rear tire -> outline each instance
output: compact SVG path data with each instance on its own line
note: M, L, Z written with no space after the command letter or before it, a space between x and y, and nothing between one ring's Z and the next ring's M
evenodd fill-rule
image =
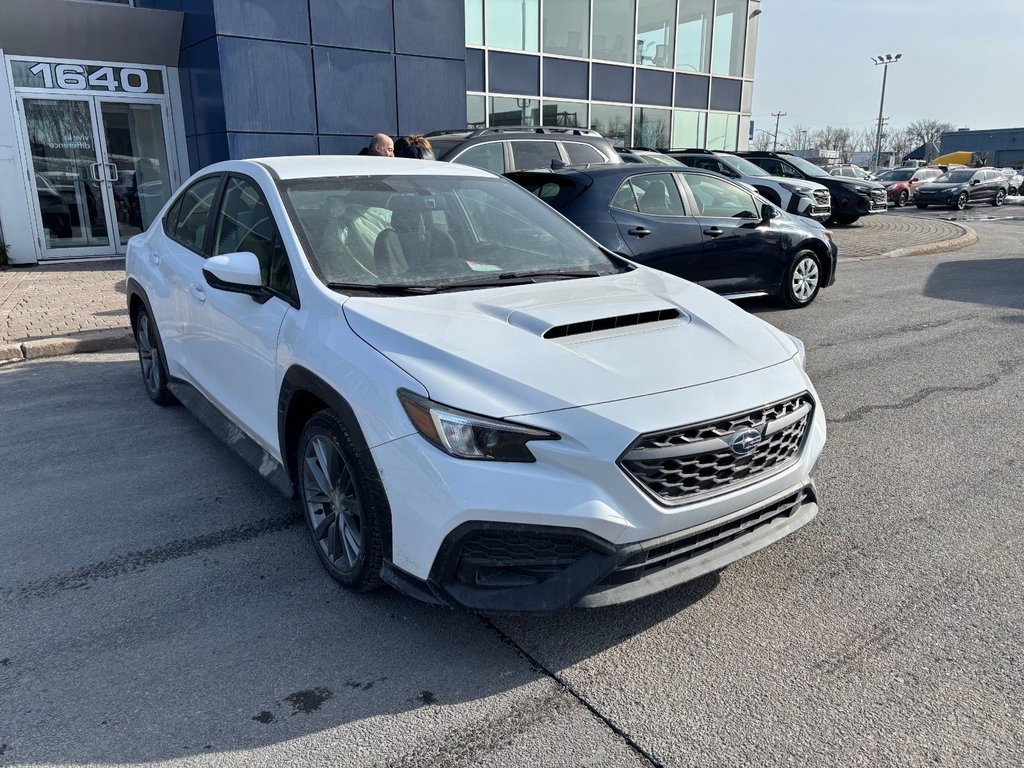
M903 190L897 197L895 204L896 207L903 207L907 205L909 201L909 194L907 190Z
M352 591L365 592L380 586L385 521L389 519L383 488L375 488L368 482L367 459L356 450L347 428L333 411L326 409L313 415L303 428L296 459L296 481L305 518L318 556L331 577Z
M788 308L794 309L806 307L814 300L820 290L821 276L822 272L820 258L810 249L805 249L798 252L794 257L784 276L780 298L783 305Z
M162 406L170 405L176 401L168 386L169 377L164 359L157 329L145 307L141 307L136 314L135 333L142 376L147 395L155 403Z

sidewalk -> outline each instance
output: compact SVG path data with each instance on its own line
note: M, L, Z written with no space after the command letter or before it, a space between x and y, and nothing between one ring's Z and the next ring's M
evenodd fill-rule
M134 346L127 315L123 259L0 270L0 363L90 351ZM975 242L977 238L972 229L955 223L900 215L889 213L864 217L854 225L834 228L841 259L871 259L955 250Z

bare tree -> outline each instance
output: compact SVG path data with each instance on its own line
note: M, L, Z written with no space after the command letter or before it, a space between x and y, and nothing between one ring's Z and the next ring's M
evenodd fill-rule
M774 137L771 132L761 129L755 129L755 133L754 137L751 141L751 148L756 151L767 151L772 149Z
M933 119L922 119L911 122L905 129L910 137L918 145L924 144L928 142L933 142L937 143L943 133L950 132L955 130L955 126L950 123Z
M812 133L807 127L800 124L795 124L779 137L779 149L783 148L793 150L801 149L807 146L807 142Z
M883 139L882 146L883 150L891 152L895 164L901 162L904 156L910 153L918 144L918 137L908 128L902 128L898 129L889 129L883 135Z
M852 150L851 144L853 139L853 133L850 129L828 125L824 128L814 132L811 138L813 146L820 149L827 149L836 151L843 155Z

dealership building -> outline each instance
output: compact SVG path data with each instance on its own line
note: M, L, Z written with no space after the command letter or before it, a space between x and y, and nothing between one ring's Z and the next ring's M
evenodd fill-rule
M193 171L219 160L273 155L356 153L374 132L402 135L451 128L532 125L592 127L621 145L744 149L747 145L760 0L2 0L0 11L0 235L14 264L123 255L128 239L148 226L171 194Z

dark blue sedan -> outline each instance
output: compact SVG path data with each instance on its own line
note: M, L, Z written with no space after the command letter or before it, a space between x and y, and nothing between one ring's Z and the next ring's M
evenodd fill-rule
M506 175L554 207L605 247L632 260L700 284L730 298L774 295L787 307L798 308L811 304L821 288L834 284L838 252L830 232L813 220L790 216L748 190L716 174L684 167L673 168L633 164L550 171L517 171Z

